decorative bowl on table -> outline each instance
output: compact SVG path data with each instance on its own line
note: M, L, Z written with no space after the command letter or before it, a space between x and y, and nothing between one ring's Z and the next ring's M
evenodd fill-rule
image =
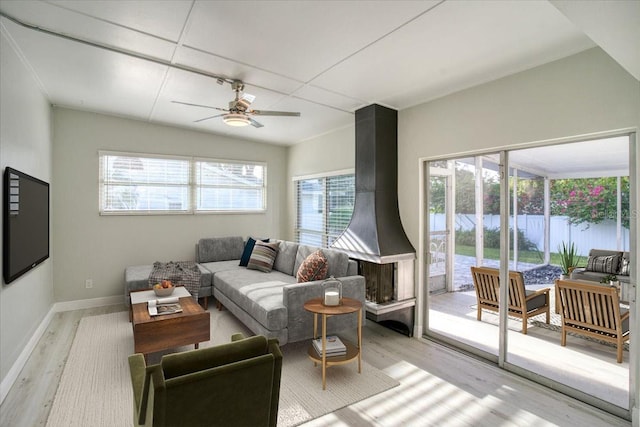
M162 282L155 285L154 285L153 289L157 297L163 297L170 296L173 292L175 288L176 287L172 285L170 281L162 281Z

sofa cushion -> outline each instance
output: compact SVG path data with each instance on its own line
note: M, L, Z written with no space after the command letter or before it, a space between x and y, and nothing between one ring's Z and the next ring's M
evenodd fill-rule
M333 276L337 278L346 276L349 264L349 258L347 254L338 250L326 249L322 249L323 253L327 259L329 266L327 276ZM308 256L320 248L304 245L299 245L296 257L296 261L293 272L297 272L300 266Z
M210 277L215 274L222 271L237 270L244 269L244 267L239 266L237 260L230 260L226 261L221 261L205 263L199 264L209 272ZM212 284L214 282L211 280Z
M603 273L614 274L618 273L621 256L619 253L614 255L602 256L589 256L587 264L587 271L599 272Z
M246 244L245 244L243 252L241 256L239 265L242 266L247 266L254 247L256 242L256 239L249 237L247 240ZM269 238L265 238L267 239L260 239L261 241L269 243Z
M300 266L297 272L296 278L299 283L325 279L327 277L328 267L328 262L321 249L319 249L307 257Z
M248 269L253 269L268 273L272 270L274 262L278 253L279 247L279 242L267 243L260 241L256 241L247 266Z
M628 276L630 275L630 263L629 252L625 252L622 257L620 266L620 270L619 274L621 275Z
M231 236L233 237L210 238L199 239L197 251L198 262L202 263L219 261L234 260L240 259L244 248L244 239L240 236Z
M279 240L277 241L280 243L278 255L276 257L273 268L276 270L292 276L295 276L294 267L298 248L298 244L294 242L291 242Z
M273 270L269 275L255 270L240 269L235 271L228 271L220 272L214 275L214 287L268 330L276 331L287 327L288 317L287 310L283 302L283 287L287 284L295 283L295 277Z

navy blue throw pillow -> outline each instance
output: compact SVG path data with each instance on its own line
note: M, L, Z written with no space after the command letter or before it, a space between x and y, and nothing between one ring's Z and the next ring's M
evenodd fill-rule
M242 256L241 257L239 265L242 266L247 266L251 256L256 240L250 237L249 237L245 245ZM260 239L262 242L269 243L269 238L265 238L267 239Z

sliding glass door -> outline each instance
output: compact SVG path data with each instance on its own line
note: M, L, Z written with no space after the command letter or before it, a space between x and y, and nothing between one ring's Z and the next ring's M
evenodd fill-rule
M629 372L630 361L629 342L624 343L622 362L617 362L615 345L584 334L568 334L564 346L561 339L563 306L556 290L556 281L563 272L560 247L573 244L580 259L578 269L594 268L588 260L591 249L610 250L621 255L616 273L621 274L623 258L635 266L636 242L632 237L637 225L633 212L634 165L629 154L635 152L635 135L567 143L465 157L425 162L424 185L427 211L424 216L425 227L422 282L426 317L424 324L425 335L479 355L501 366L623 417L629 417L632 381ZM633 324L637 307L634 300L636 272L623 272L618 300L620 313L633 313L626 327ZM567 153L597 154L593 165L586 161L567 163ZM600 285L599 280L592 279L591 285Z

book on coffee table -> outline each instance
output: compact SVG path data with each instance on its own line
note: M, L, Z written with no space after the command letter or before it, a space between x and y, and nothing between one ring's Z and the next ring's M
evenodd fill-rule
M346 347L343 343L338 336L333 335L326 337L326 353L327 357L345 355L346 353ZM319 355L322 356L322 337L317 339L313 340L313 344L314 348Z
M156 299L148 301L148 308L150 316L155 316L159 315L179 313L183 311L177 296L172 298L164 298Z

